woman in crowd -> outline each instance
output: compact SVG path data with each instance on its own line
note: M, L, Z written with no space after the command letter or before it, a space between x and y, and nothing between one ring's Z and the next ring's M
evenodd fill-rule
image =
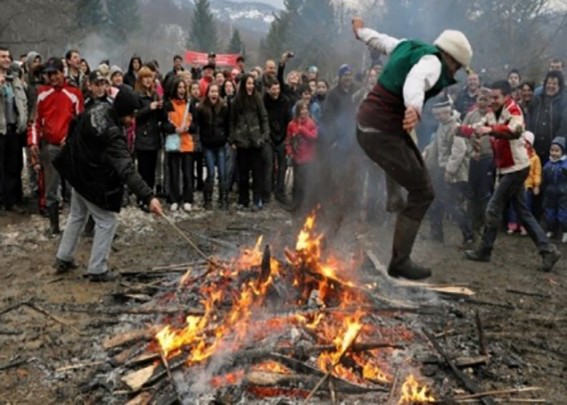
M527 116L531 102L532 102L534 95L535 84L531 81L526 81L521 84L519 88L521 97L519 104L522 109L525 116Z
M80 64L80 69L82 73L86 76L87 76L90 74L91 70L89 65L86 59L82 58Z
M256 89L254 77L249 74L245 74L242 79L240 87L231 108L231 118L230 143L237 151L237 162L239 173L239 208L247 208L250 202L249 189L249 176L252 171L253 189L253 205L252 210L256 211L262 208L262 200L261 196L263 183L263 174L262 148L269 139L269 129L267 112L260 96Z
M169 169L169 196L171 211L176 211L181 205L185 212L191 212L193 201L193 180L192 176L193 160L193 154L195 150L197 127L194 118L195 114L188 97L188 87L182 77L176 76L172 79L171 93L164 107L168 120L164 121L163 130L167 134L165 144ZM180 172L183 186L180 193Z
M154 189L156 174L156 168L158 156L158 152L161 148L160 123L163 118L163 102L158 96L155 90L155 77L153 72L147 67L143 67L138 72L138 78L136 82L135 89L140 99L141 107L137 112L136 123L135 153L138 164L138 171L144 180L152 190Z
M142 66L142 61L140 57L136 55L133 55L129 63L128 70L124 78L124 83L128 85L133 88L135 87L138 77L138 73Z
M226 102L221 99L220 92L220 88L215 82L208 87L205 98L198 108L198 122L200 133L200 139L207 168L207 175L204 192L205 210L211 210L215 176L215 167L218 174L219 202L219 208L223 210L228 209L227 179L226 176L226 145L230 128L230 113Z

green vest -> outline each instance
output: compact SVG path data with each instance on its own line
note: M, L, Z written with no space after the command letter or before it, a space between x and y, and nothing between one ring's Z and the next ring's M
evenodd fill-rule
M425 101L439 94L444 88L456 83L443 59L441 58L440 51L436 46L415 40L405 40L396 46L391 55L378 81L388 91L403 98L403 87L407 76L412 68L424 55L435 55L440 59L442 66L442 71L440 77L433 87L425 93Z

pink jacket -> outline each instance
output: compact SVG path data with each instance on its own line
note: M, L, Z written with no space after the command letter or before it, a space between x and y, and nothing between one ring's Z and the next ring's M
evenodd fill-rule
M303 121L293 120L288 124L286 142L286 149L287 153L293 160L297 164L303 164L312 162L315 158L316 144L316 140L318 136L317 126L311 118L308 118Z

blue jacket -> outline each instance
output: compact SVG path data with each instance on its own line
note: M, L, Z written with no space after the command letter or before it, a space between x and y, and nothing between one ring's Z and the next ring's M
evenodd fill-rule
M546 199L549 198L554 199L567 196L567 157L565 154L559 161L548 161L545 165L543 171L543 177L544 195Z

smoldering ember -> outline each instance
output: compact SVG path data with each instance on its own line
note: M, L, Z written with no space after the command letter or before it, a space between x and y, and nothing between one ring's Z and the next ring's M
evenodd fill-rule
M12 0L0 2L0 284L0 404L244 405L353 404L567 404L567 279L567 92L565 84L567 0L119 0Z

